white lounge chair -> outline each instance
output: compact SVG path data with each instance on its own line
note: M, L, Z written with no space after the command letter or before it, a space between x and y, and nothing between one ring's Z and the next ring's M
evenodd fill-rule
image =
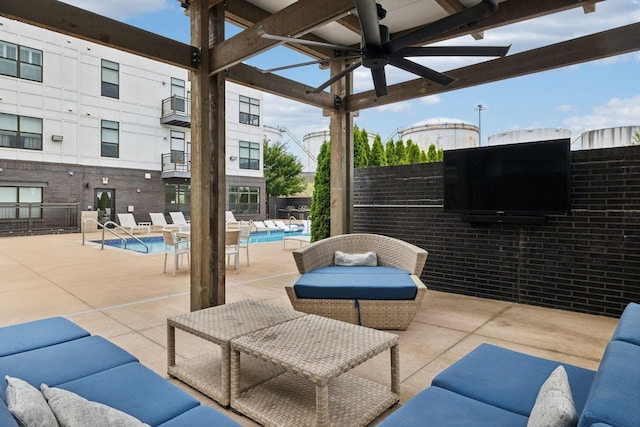
M190 239L183 237L176 237L174 230L162 229L162 233L164 241L165 247L164 268L163 272L166 273L166 265L169 252L173 253L174 260L173 267L173 276L175 276L179 265L179 259L185 255L187 256L188 264L190 268Z
M285 227L281 227L275 224L273 221L269 220L265 220L264 223L268 230L273 231L286 231L286 225Z
M183 213L179 211L177 212L169 212L170 215L173 222L173 224L183 227L190 227L190 222L186 220Z
M168 224L165 217L163 213L149 213L151 221L151 228L157 228L164 229L162 228L173 230L179 230L181 226L174 224Z
M296 223L292 223L288 225L283 222L284 221L277 220L273 222L276 226L282 229L286 232L292 232L303 231L304 229L304 225Z
M239 224L235 217L231 211L225 211L225 224L227 228L238 228Z
M134 218L133 214L127 213L118 213L117 216L121 227L133 234L135 230L143 230L149 232L150 230L150 225L146 224L138 224Z

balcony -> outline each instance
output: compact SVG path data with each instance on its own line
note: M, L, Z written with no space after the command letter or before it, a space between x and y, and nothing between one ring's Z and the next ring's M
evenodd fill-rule
M162 163L161 178L190 178L191 168L191 160L190 155L182 151L173 151L170 153L166 153L162 155Z
M162 125L169 125L190 128L191 122L190 113L191 115L190 99L180 96L175 95L162 100L162 115L160 120Z

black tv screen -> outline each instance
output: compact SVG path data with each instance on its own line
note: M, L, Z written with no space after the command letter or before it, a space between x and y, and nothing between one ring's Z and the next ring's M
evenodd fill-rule
M468 214L519 215L552 215L570 213L570 139L545 140L544 141L444 151L444 211Z

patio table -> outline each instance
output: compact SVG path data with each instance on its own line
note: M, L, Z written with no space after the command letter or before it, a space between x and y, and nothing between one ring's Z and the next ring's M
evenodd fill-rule
M283 426L355 426L368 424L389 407L398 402L399 384L399 369L398 336L390 333L343 322L315 315L308 315L231 339L231 407L264 425ZM347 373L352 368L390 348L391 374L390 387ZM240 382L245 370L241 366L241 354L248 354L284 369L283 373L247 389L242 388Z
M288 308L276 306L252 300L244 300L167 318L167 330L168 374L181 380L225 406L229 405L230 395L230 358L230 341L235 337L306 315ZM176 328L220 346L218 351L208 351L196 357L176 362L175 330ZM263 381L282 372L248 357L243 369L246 369L244 387Z

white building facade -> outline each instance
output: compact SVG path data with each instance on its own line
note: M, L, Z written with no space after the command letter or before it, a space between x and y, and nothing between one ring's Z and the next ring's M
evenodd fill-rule
M81 211L101 209L100 220L115 219L115 213L132 212L138 221L149 221L148 212L181 211L190 215L190 86L186 70L85 41L0 17L0 203L77 203ZM264 217L264 184L262 158L262 93L227 82L227 132L226 149L228 208L239 215L254 218ZM21 213L0 209L0 220Z

